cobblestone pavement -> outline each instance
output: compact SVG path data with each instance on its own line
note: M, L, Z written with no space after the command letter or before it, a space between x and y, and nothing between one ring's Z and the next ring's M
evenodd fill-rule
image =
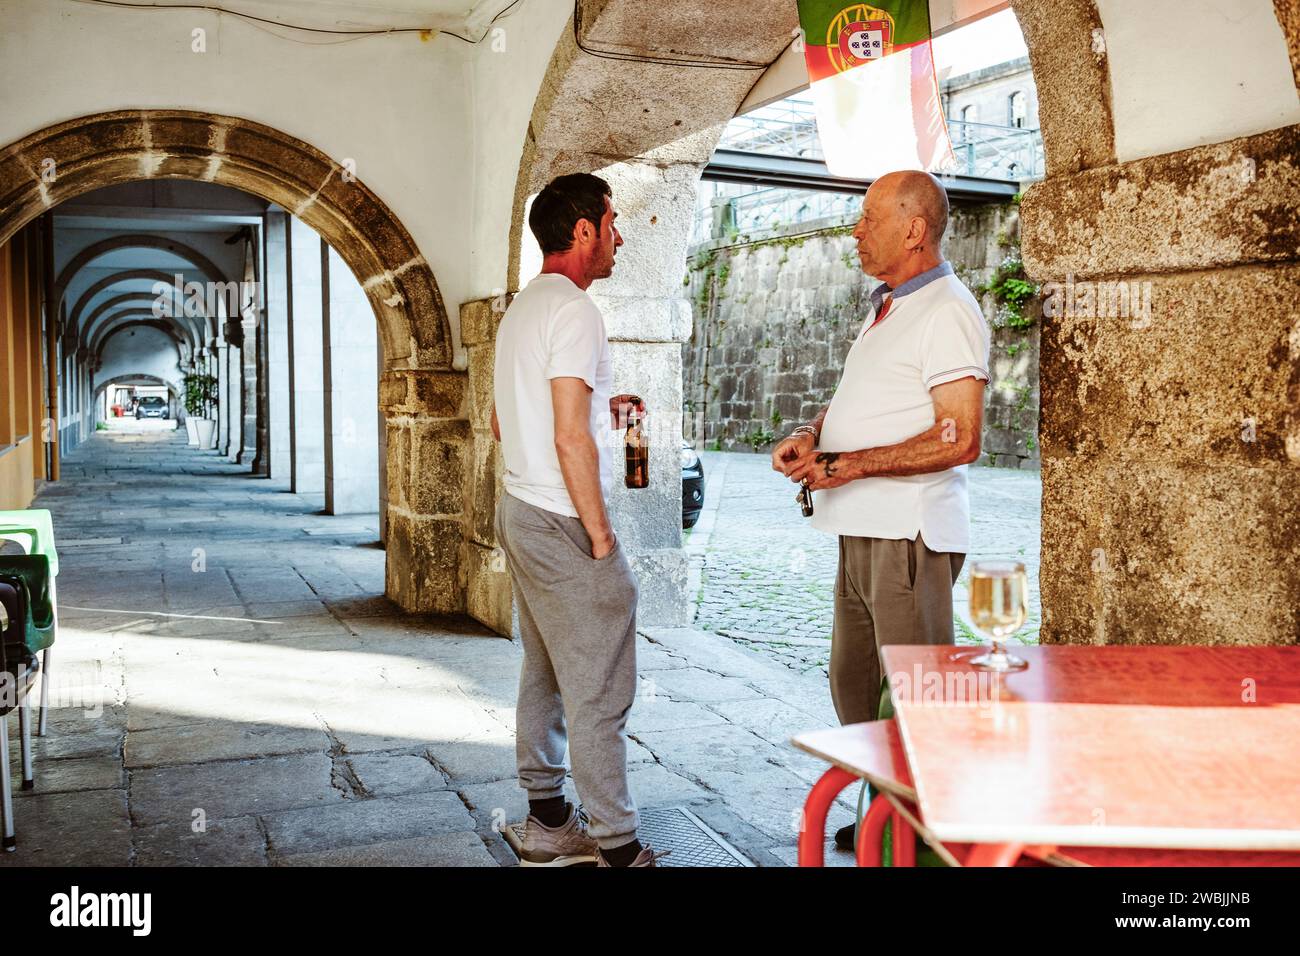
M45 485L34 505L52 510L60 555L58 636L53 655L50 733L36 740L36 789L14 792L18 850L0 855L0 865L513 865L499 826L522 818L526 801L515 780L514 708L521 653L518 643L489 633L468 619L405 615L383 597L385 553L376 546L376 515L337 517L321 514L322 497L290 494L282 482L251 478L213 453L186 448L182 432L96 434L64 460L63 481ZM789 746L790 735L835 724L824 678L802 678L768 656L689 628L643 630L638 648L639 692L629 720L630 783L640 808L686 805L749 858L762 865L794 864L799 810L824 765ZM854 790L832 809L831 827L851 821ZM852 856L831 853L829 862L844 866Z
M767 653L802 674L827 672L838 547L835 537L813 530L796 503L794 485L771 468L768 454L705 452L706 504L700 520L687 537L696 602L695 626ZM979 640L967 621L969 563L979 558L1005 557L1024 561L1029 575L1031 610L1028 622L1017 636L1023 643L1036 641L1040 621L1038 583L1041 480L1036 472L979 467L969 469L971 509L972 550L954 593L959 642Z

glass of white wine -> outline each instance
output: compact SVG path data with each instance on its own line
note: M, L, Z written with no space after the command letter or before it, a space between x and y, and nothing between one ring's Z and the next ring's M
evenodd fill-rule
M1000 672L1022 670L1028 666L1026 661L1006 652L1005 641L1026 622L1028 607L1028 588L1026 571L1022 563L1010 561L979 561L972 565L969 588L971 621L975 627L991 640L991 649L971 659L969 663L978 668Z

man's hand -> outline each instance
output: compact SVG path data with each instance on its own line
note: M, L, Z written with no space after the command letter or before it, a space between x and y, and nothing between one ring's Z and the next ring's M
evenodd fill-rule
M791 462L785 472L793 482L802 483L806 480L810 489L816 491L839 487L859 476L851 468L852 462L851 453L820 452L814 449L801 455Z
M613 551L617 543L617 539L612 532L600 540L593 540L592 544L593 552L593 558L597 560L601 560Z
M609 403L611 418L611 430L617 431L626 429L628 418L632 409L636 410L639 418L644 419L647 413L644 401L639 396L628 394L619 394L610 398Z
M810 434L803 432L786 438L776 445L771 456L773 470L779 471L788 476L796 461L802 457L812 452L815 447L815 438Z

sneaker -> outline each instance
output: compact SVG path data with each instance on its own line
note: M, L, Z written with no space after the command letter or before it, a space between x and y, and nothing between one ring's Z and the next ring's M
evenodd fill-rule
M565 823L553 828L544 826L536 817L529 815L526 821L520 851L520 865L525 867L534 866L568 866L578 864L589 864L597 862L598 849L597 842L588 834L586 813L568 804L569 816Z
M671 851L654 852L650 845L645 845L629 867L657 867L657 860L671 853ZM603 855L599 855L597 862L597 867L613 868L605 860Z

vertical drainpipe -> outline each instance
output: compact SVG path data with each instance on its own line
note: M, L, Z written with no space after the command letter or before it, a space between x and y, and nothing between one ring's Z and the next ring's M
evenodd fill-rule
M54 250L53 243L53 212L46 212L41 216L42 262L46 332L47 404L46 420L51 422L46 475L47 481L58 481L60 477L59 432L60 419L58 401L58 338L59 304L55 300Z

